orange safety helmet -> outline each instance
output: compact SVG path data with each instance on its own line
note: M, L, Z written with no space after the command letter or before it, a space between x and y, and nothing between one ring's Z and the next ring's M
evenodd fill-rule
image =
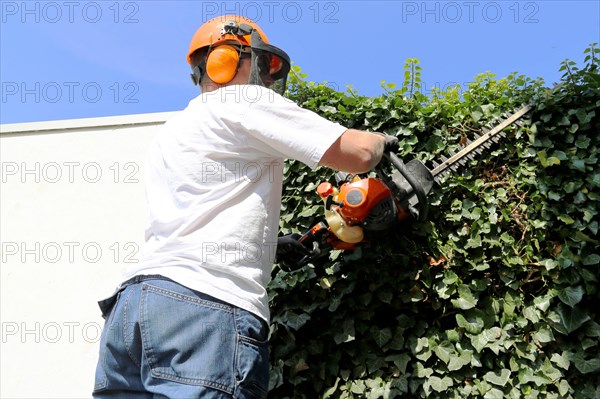
M202 25L195 33L192 38L187 58L187 62L191 65L191 57L194 52L203 48L213 47L230 42L236 42L241 45L246 46L251 46L251 31L244 35L235 34L232 29L226 29L225 26L235 26L234 23L238 25L245 24L258 31L264 42L268 44L268 39L260 27L253 21L245 17L234 15L224 15L209 20Z
M253 21L245 17L234 15L224 15L212 19L203 24L195 33L192 38L187 56L187 62L192 65L192 54L201 49L206 49L207 55L200 65L192 66L193 70L192 77L193 83L197 85L205 72L215 83L226 84L235 77L239 64L239 60L245 56L251 56L252 62L249 84L259 84L264 86L279 87L282 94L285 89L285 81L290 68L290 60L288 55L282 50L270 44L263 30Z

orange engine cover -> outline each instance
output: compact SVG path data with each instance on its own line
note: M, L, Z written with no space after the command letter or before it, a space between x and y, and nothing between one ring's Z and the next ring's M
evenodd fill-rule
M342 215L350 224L365 223L367 218L370 216L375 207L384 202L392 202L393 209L386 218L394 220L396 216L396 208L393 204L392 193L386 184L381 180L377 178L365 178L352 182L343 184L339 189L339 193L337 197L337 202L342 204L339 211Z

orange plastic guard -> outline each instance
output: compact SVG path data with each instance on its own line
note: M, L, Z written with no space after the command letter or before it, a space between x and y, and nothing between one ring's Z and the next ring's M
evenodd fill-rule
M318 194L321 198L325 198L332 194L333 190L333 187L331 183L327 182L321 182L317 188L317 192Z

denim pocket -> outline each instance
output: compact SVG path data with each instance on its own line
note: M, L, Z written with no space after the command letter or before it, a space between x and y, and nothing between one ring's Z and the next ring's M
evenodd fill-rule
M269 355L267 343L258 343L255 341L246 339L240 335L238 340L236 370L240 379L239 383L237 398L248 398L263 399L267 397L269 378L269 366L268 359Z
M220 390L232 395L235 387L234 365L237 336L233 316L233 308L220 303L202 299L191 291L174 283L166 282L155 283L161 287L143 283L141 302L141 330L143 351L151 372L154 377L192 385L199 385Z
M269 382L269 359L268 336L268 325L260 318L248 312L236 308L235 313L235 317L238 330L238 335L236 365L236 369L239 387L236 398L244 399L248 398L257 399L262 399L267 397L268 386Z

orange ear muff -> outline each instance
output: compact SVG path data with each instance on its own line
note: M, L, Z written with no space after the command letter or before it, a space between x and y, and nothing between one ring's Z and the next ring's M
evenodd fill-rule
M219 84L225 84L232 80L236 74L239 60L239 51L231 45L222 45L217 47L209 53L206 63L206 72L212 81Z

